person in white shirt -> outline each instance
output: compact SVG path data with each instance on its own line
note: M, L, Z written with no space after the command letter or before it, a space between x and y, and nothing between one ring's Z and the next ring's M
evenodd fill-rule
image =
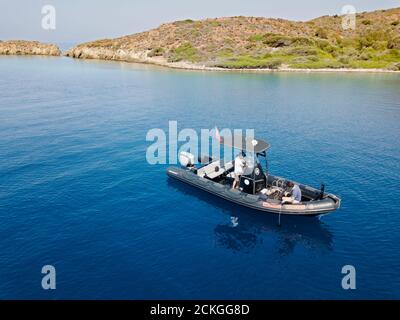
M244 168L246 167L246 162L242 154L238 154L235 159L234 170L234 181L232 187L234 189L238 187L239 187L240 177L244 172Z

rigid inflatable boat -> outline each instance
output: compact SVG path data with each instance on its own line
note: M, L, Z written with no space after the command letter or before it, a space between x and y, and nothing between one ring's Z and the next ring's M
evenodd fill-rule
M246 169L239 178L238 189L233 189L232 184L235 177L234 170L236 160L225 162L221 160L203 156L199 158L198 164L195 163L193 154L181 152L179 156L181 167L168 167L167 172L168 176L186 183L237 204L263 212L286 215L307 216L317 216L329 213L339 208L341 203L340 197L325 192L325 185L318 189L277 176L269 173L266 152L270 146L267 142L257 139L235 138L231 141L221 142L234 149L239 149L247 161ZM301 201L290 201L291 183L299 186L302 194ZM261 164L263 157L265 161L265 173Z

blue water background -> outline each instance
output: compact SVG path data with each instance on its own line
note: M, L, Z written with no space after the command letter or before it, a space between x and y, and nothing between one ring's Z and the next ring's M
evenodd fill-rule
M130 299L160 298L173 299L209 298L228 299L301 299L400 298L400 187L400 75L387 74L294 74L215 73L170 70L151 66L112 62L80 61L64 58L0 57L0 298L79 299L117 298ZM320 220L282 217L282 227L277 227L277 218L232 205L200 191L168 179L165 173L166 165L151 166L146 161L146 132L152 128L168 129L168 120L177 120L179 129L188 128L255 128L257 136L268 140L273 145L269 153L270 172L318 187L320 182L326 182L327 190L342 197L342 209ZM47 292L41 288L41 267L47 264L55 265L57 272L57 290ZM349 263L357 269L357 290L346 291L341 288L341 268ZM238 226L234 227L230 217L238 217Z

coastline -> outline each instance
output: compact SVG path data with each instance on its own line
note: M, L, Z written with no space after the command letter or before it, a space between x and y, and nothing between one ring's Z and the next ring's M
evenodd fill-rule
M383 73L400 74L400 71L386 69L382 69L340 68L330 68L310 69L283 67L274 69L268 68L230 68L210 67L203 65L199 65L186 62L177 62L173 63L162 61L165 59L154 59L148 58L142 59L138 58L120 59L112 58L114 59L106 58L106 59L87 57L75 57L68 55L68 51L62 54L63 56L80 60L92 60L121 62L153 65L173 69L193 71L222 72L261 73L282 73L286 72L293 73Z
M186 62L168 63L169 62L158 61L155 59L110 59L92 58L88 57L82 58L72 57L64 53L58 55L54 54L39 54L35 53L13 54L5 54L0 52L0 56L22 56L45 57L65 57L78 60L93 60L113 62L119 62L132 63L157 66L171 69L193 71L222 72L230 73L228 72L245 73L381 73L400 74L400 71L384 69L338 68L326 68L314 69L298 68L282 67L274 69L264 68L231 68L209 67L202 65L198 65Z
M193 64L187 63L170 63L160 64L152 62L144 62L138 61L135 63L142 63L153 64L169 68L175 69L179 69L197 71L232 72L241 72L245 73L249 72L254 73L273 73L278 72L309 73L400 73L400 71L391 70L383 69L362 69L340 68L332 68L310 69L295 68L283 67L274 69L268 68L225 68L213 67L201 66Z

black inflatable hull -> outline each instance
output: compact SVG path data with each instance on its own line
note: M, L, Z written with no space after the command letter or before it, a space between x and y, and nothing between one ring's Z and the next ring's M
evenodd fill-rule
M205 178L200 177L189 170L176 167L169 167L167 170L167 175L172 178L179 180L227 200L246 207L260 211L269 213L286 215L307 216L317 216L327 214L339 208L341 200L335 195L326 193L324 199L305 202L298 204L283 204L279 201L270 199L266 200L261 200L258 196L245 193L238 190L232 190L230 186L221 184ZM319 194L319 190L311 187L299 184L303 194L313 197ZM269 175L268 180L270 182L277 179L286 180L280 177Z

